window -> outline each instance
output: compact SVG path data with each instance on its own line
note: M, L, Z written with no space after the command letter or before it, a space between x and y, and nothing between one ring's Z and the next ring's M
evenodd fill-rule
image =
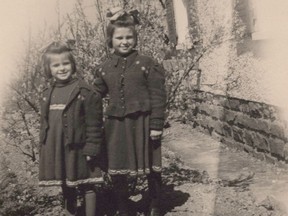
M189 36L189 14L188 14L190 2L192 0L167 0L166 3L167 12L167 16L169 35L170 42L174 43L176 45L176 49L178 49L191 48L192 42L191 44L191 40Z
M178 37L178 39L176 49L192 48L191 47L191 40L189 36L189 29L188 16L187 9L188 5L186 0L173 0L174 5L174 9L176 26L176 33Z

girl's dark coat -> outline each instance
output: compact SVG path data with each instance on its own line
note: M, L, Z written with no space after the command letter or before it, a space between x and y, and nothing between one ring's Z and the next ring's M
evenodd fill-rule
M84 81L80 80L75 88L72 92L68 100L68 102L62 114L62 120L64 136L64 144L73 147L83 147L83 154L90 156L97 156L100 152L103 137L102 132L103 119L102 114L102 107L101 96L97 93L90 87ZM45 145L45 143L48 127L49 129L48 121L50 100L53 87L50 87L44 91L41 106L40 133L40 145Z
M101 65L96 72L95 84L97 91L101 93L104 97L108 92L110 100L106 112L107 116L124 117L131 113L139 112L150 112L150 129L162 130L164 123L164 117L166 105L165 78L164 69L151 58L143 55L139 55L137 51L135 51L125 58L113 54L111 58Z

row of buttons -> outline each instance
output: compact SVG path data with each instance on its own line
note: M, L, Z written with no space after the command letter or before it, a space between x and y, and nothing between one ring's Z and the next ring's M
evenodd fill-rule
M125 58L124 57L122 64L123 62L122 69L123 69L121 74L120 83L120 89L121 97L122 107L124 110L125 106L125 102L124 89L124 84L125 74L124 76L125 72L127 59Z

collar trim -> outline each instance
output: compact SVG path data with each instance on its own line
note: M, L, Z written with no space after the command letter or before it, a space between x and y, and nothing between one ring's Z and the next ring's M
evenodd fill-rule
M112 64L115 68L116 67L119 65L119 62L122 62L126 60L127 62L127 67L131 66L132 64L133 62L134 64L136 57L137 59L138 53L135 49L132 53L125 57L121 56L118 55L114 53L112 56Z

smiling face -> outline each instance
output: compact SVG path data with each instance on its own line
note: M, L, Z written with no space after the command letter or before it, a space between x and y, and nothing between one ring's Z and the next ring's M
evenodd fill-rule
M127 27L118 27L116 28L115 28L112 39L112 45L116 53L124 56L127 55L132 52L136 44L136 41L135 36L131 28Z
M50 68L51 74L56 80L61 81L65 81L71 78L71 77L73 73L72 64L69 58L69 53L67 52L62 52L64 53L56 54L50 54L50 62L49 66Z

